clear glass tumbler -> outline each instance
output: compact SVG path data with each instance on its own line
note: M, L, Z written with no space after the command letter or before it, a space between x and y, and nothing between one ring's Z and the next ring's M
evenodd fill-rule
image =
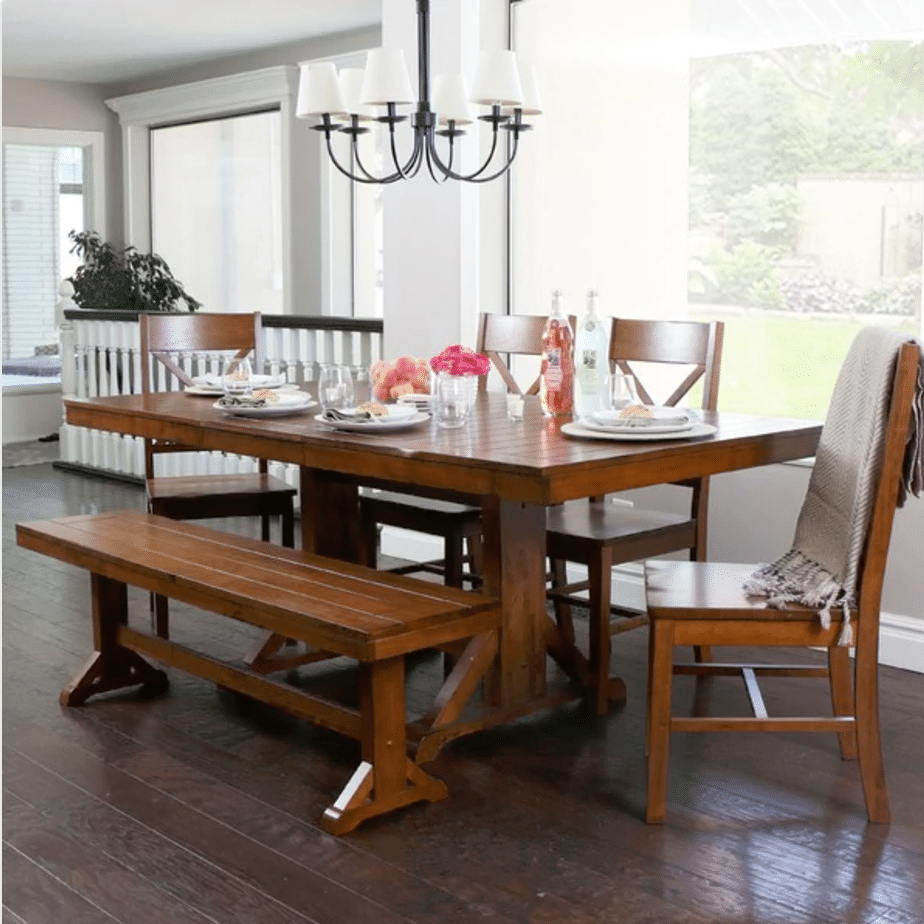
M471 376L456 376L445 373L440 373L436 376L434 408L435 418L438 425L447 428L454 428L463 426L468 420L471 408L471 399L469 383Z
M226 396L239 398L249 396L252 392L252 370L251 363L248 358L228 357L225 361L222 373L222 386Z
M326 365L321 368L318 386L318 396L323 410L334 409L342 410L353 406L354 400L354 384L351 370L348 366L340 365Z
M640 403L636 387L635 378L632 374L616 372L610 376L610 405L612 410L618 410L627 406Z

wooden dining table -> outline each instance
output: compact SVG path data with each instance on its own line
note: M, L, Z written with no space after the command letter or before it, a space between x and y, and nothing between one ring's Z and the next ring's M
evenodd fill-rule
M546 608L545 514L548 506L579 498L795 460L814 455L822 427L816 422L767 416L703 412L701 420L717 429L704 438L625 441L579 438L562 433L562 421L543 417L537 398L528 397L522 421L509 421L503 393L481 393L466 426L443 430L431 420L401 431L369 434L339 431L317 420L318 407L291 416L251 418L230 415L215 407L215 398L172 393L65 400L66 419L70 425L145 437L174 440L198 449L223 451L295 464L300 470L302 546L304 550L339 558L361 560L363 544L359 534L358 490L363 485L385 485L409 490L454 491L480 499L483 514L484 560L483 591L502 599L503 626L489 666L458 677L458 708L439 702L441 721L424 723L417 731L418 762L429 759L450 739L574 699L585 690L590 678L586 656L559 630ZM476 679L482 690L477 708L462 708ZM548 671L550 657L560 670Z

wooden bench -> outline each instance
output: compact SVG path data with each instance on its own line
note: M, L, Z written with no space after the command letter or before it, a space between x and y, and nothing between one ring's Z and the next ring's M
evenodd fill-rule
M435 801L448 795L444 783L422 771L409 757L405 705L405 654L469 640L464 660L470 669L454 671L440 690L426 720L430 728L455 720L495 659L501 614L497 599L378 571L136 511L124 511L18 524L17 544L90 571L95 654L59 696L63 705L77 706L94 694L140 685L144 695L155 695L168 689L168 676L143 658L142 654L361 741L361 763L337 799L324 813L320 824L331 833L345 833L364 820L417 801ZM260 627L276 637L297 640L314 649L313 659L345 656L359 662L359 708L332 702L264 675L252 663L225 661L128 625L128 585Z

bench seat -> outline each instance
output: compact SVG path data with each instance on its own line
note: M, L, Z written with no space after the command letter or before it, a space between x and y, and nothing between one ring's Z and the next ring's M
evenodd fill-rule
M168 688L167 675L141 656L148 656L361 741L362 761L338 799L325 812L320 824L331 833L345 833L367 818L420 800L433 801L447 796L445 784L426 773L408 757L405 706L405 654L466 641L465 671L455 671L447 678L424 722L433 729L456 719L495 659L501 614L499 602L487 596L418 581L138 511L120 511L18 524L17 544L90 571L95 654L61 694L62 705L77 706L94 694L140 685L143 694L154 695ZM339 656L356 660L360 674L358 708L333 702L266 676L266 663L224 661L128 625L128 585L262 628L274 639L291 639L306 644L312 653L303 661Z

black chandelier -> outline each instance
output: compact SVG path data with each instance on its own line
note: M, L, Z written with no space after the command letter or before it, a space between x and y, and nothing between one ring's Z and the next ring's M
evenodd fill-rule
M418 28L418 96L415 101L402 51L382 48L369 51L365 70L346 68L338 74L333 63L301 64L296 116L321 120L311 128L324 133L328 155L338 171L357 183L386 184L416 176L425 162L431 178L439 183L449 179L477 183L489 182L505 174L516 158L520 134L532 127L522 119L542 113L533 67L519 69L513 51L483 51L470 100L491 110L478 118L491 126L491 147L482 165L472 173L462 174L454 166L455 140L466 133L462 127L474 122L462 76L436 77L431 104L430 61L430 0L416 0ZM363 165L357 140L371 130L361 123L371 121L387 126L392 165L389 172L378 176ZM413 133L413 151L402 164L397 149L395 126L409 118L398 110L411 104L417 108L409 117ZM354 170L343 165L336 156L331 141L334 131L349 136ZM502 130L508 133L511 142L498 158ZM445 158L437 151L437 136L447 139Z

